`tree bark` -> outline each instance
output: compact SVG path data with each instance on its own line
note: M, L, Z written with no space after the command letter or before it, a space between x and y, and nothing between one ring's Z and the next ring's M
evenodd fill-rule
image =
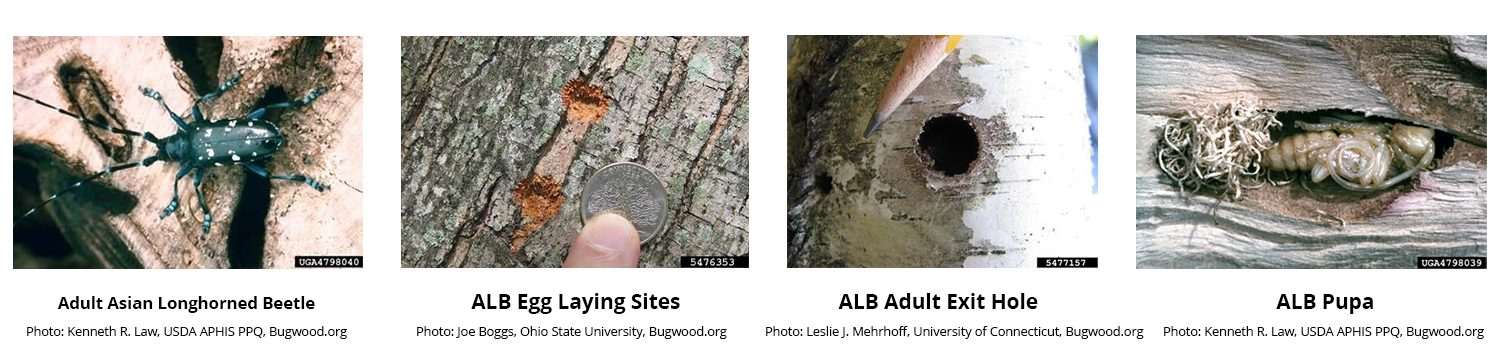
M112 125L164 137L177 133L177 127L157 103L137 90L145 86L160 92L165 101L188 122L193 122L186 106L236 73L245 74L239 85L201 107L208 119L241 118L266 101L298 99L319 87L329 90L310 105L267 115L287 136L287 146L263 165L273 174L302 174L332 186L322 193L307 185L285 181L272 182L256 200L246 201L242 189L253 187L243 168L207 169L201 189L215 220L208 234L200 238L203 216L189 175L178 184L180 206L167 218L158 217L172 197L172 183L181 164L160 162L152 166L113 173L48 205L44 219L54 224L72 246L96 266L166 268L292 267L294 255L362 255L362 43L360 38L190 38L185 41L155 37L17 37L14 44L15 91L91 116L100 115ZM24 99L14 97L16 162L35 169L36 187L17 188L18 198L45 198L77 180L115 164L138 161L158 151L148 142L86 127L68 117ZM37 201L17 205L18 216Z
M578 195L592 172L619 160L639 163L653 170L668 186L668 230L641 247L641 267L676 266L680 255L748 255L748 40L743 37L520 37L486 38L402 37L402 267L558 267L582 225ZM577 115L603 111L584 119Z
M1137 267L1286 268L1415 267L1416 256L1484 256L1486 251L1486 150L1483 39L1460 37L1178 37L1144 36L1137 39L1137 123L1136 127ZM1241 98L1258 101L1263 108L1286 113L1344 109L1435 128L1457 140L1429 170L1419 173L1418 179L1381 191L1355 193L1329 184L1268 186L1248 191L1240 202L1184 192L1158 168L1156 146L1167 119L1207 105Z
M966 35L957 47L868 140L862 137L867 121L902 52L905 37L841 37L799 36L792 42L788 88L788 265L796 267L1034 267L1036 255L1093 254L1080 241L1089 224L1087 207L1092 197L1089 128L1079 47L1075 36L1008 38ZM941 155L941 141L956 136L978 136L977 158L952 174L932 169ZM942 116L959 119L955 134L939 134L935 126L931 145L920 140L929 119Z

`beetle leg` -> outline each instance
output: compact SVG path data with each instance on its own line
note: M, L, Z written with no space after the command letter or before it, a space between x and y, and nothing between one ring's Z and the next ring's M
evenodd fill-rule
M159 216L159 219L168 216L177 209L179 201L178 200L178 183L188 172L194 168L189 166L185 166L176 175L173 182L173 194L172 199L163 211Z
M210 211L203 197L201 189L201 181L205 172L201 169L198 169L195 173L194 185L200 206L204 214L203 229L200 237L207 235L211 226L212 221Z
M216 90L204 95L196 100L190 109L196 121L200 122L204 120L199 105L215 98L229 89L237 85L238 81L242 77L242 73L237 73L237 74L224 83Z
M1421 170L1421 167L1429 164L1434 156L1434 150L1429 148L1420 162L1418 166L1413 167L1402 173L1377 184L1373 184L1368 186L1356 184L1346 181L1339 181L1339 184L1350 190L1363 191L1368 191L1381 190L1393 186L1397 183L1406 180ZM1335 180L1341 180L1339 177Z
M185 121L181 119L179 115L172 111L162 98L159 92L156 91L147 87L139 87L142 94L155 100L167 111L174 122L176 123L180 130L186 130L188 125ZM196 104L193 112L197 116ZM201 121L201 116L198 120Z
M302 99L298 100L274 104L266 106L251 113L245 118L252 120L257 120L263 117L266 112L270 109L277 108L288 108L306 105L314 100L326 91L327 89L319 88Z
M307 184L319 191L325 190L328 186L320 183L312 179L312 178L301 175L272 175L264 168L251 163L241 163L242 166L254 173L260 176L270 179L275 179L302 182Z
M221 85L217 90L204 95L195 101L195 103L201 103L206 102L215 98L229 89L236 86L243 74L238 72L237 74Z

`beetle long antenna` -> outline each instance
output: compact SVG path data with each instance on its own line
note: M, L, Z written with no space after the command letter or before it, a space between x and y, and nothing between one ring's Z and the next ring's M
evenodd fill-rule
M19 97L29 100L40 105L54 110L67 116L72 117L85 124L111 132L124 135L141 137L142 133L122 128L118 128L89 119L29 96L13 91L13 95Z
M51 196L39 204L33 207L24 214L16 219L13 226L57 198L79 188L83 184L114 172L133 168L138 166L143 167L149 166L158 160L158 156L151 156L137 162L124 163L111 166L100 172L74 183L70 186L62 191Z

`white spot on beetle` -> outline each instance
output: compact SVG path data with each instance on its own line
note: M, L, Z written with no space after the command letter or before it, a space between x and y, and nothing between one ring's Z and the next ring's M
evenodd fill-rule
M230 122L229 120L228 126L233 127L237 124L237 120L231 120Z
M212 129L206 129L205 137L211 137L212 133Z
M216 167L220 167L224 165L223 164L218 162L216 162L214 163Z
M248 121L247 124L247 126L254 126L254 122L252 121Z
M236 153L235 150L231 149L232 150L228 150L228 154L232 154L231 155Z
M252 156L255 157L253 156L258 156L258 152L252 152Z
M235 161L239 161L242 159L237 155L232 155L231 159Z
M215 152L213 149L209 148L207 151L208 156L211 157L215 156Z

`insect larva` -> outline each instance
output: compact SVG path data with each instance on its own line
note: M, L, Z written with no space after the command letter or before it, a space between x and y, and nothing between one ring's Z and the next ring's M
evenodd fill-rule
M1325 123L1307 123L1299 121L1294 124L1300 129L1310 131L1285 138L1262 152L1263 162L1269 170L1298 171L1310 171L1314 183L1331 177L1343 187L1353 190L1377 190L1386 188L1406 179L1431 162L1435 152L1433 129L1404 125L1387 126L1379 123L1341 121ZM1402 160L1400 165L1405 171L1393 177L1389 176L1397 157Z

